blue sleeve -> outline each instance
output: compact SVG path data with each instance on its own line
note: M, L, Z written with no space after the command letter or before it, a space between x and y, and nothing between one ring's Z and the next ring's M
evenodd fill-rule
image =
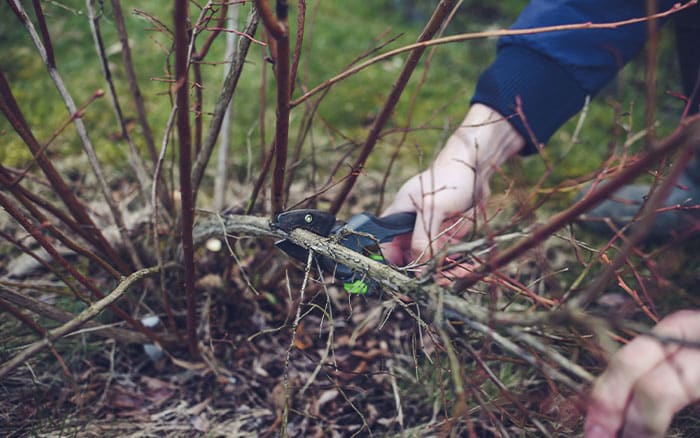
M556 130L581 109L587 96L593 96L604 87L629 60L641 50L647 39L647 24L643 22L609 29L590 29L570 30L502 37L499 41L497 57L493 63L480 77L472 102L488 105L508 117L512 124L528 142L525 153L536 152L535 143L546 143ZM525 29L565 24L617 22L646 16L645 0L532 0L513 25L511 29ZM673 6L673 1L659 1L659 10L666 10ZM516 102L519 97L524 120L518 116Z

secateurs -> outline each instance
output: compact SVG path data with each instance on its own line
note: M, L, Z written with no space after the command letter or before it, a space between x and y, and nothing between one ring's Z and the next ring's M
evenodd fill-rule
M325 237L335 236L340 244L350 249L380 262L385 262L378 245L389 241L399 235L408 233L413 230L416 217L416 213L399 213L379 218L367 213L362 213L354 216L346 222L337 221L334 215L330 213L312 209L297 209L278 214L275 219L274 226L286 232L290 232L295 229L304 229ZM333 274L338 281L342 282L345 290L351 294L365 294L373 287L373 282L346 266L338 263L327 257L318 256L317 260L323 270ZM308 250L288 240L277 241L276 246L294 258L306 263L309 254Z

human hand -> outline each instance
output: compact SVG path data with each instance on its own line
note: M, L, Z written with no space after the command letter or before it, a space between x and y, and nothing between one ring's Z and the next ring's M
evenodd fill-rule
M623 437L663 437L675 414L690 403L700 400L700 348L663 341L647 336L638 336L614 355L607 369L597 380L592 391L585 424L585 436L589 438L616 437L621 430ZM700 311L685 310L669 315L655 326L651 333L696 343L700 342Z
M434 165L429 169L409 179L398 192L394 201L385 211L384 215L409 211L417 212L413 233L399 236L382 247L383 254L391 263L402 266L415 262L425 261L433 257L435 252L440 250L451 241L462 238L470 228L468 219L461 215L468 210L478 201L488 196L489 190L487 182L479 178L466 164L457 162L448 162L441 166Z
M488 181L494 170L524 146L524 138L497 112L481 104L474 104L461 125L448 140L445 146L429 169L411 178L402 186L392 204L385 210L384 215L402 212L417 212L413 234L400 236L382 246L383 255L392 263L401 266L414 262L423 262L430 259L448 243L465 235L473 224L472 216L463 214L489 196Z

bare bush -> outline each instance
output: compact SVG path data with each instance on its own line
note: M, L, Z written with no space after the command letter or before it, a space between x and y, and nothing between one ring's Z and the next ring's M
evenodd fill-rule
M397 47L393 37L360 35L370 46L364 53L342 54L346 67L316 85L308 80L317 4L277 2L275 11L267 0L194 3L175 1L169 17L138 9L125 10L119 1L86 3L84 25L92 38L104 85L80 103L64 79L52 24L61 14L35 0L31 14L18 0L10 0L14 26L22 26L66 110L61 125L39 128L28 121L25 96L16 92L20 76L0 70L0 108L8 124L0 139L9 148L27 148L23 166L0 164L0 203L5 211L1 229L0 309L10 316L0 350L0 382L20 402L11 407L3 401L3 421L21 432L67 430L136 432L133 423L109 423L116 415L136 420L155 435L193 430L215 434L259 432L287 434L334 433L471 433L564 435L579 432L587 387L617 340L642 331L659 316L652 290L669 284L657 261L664 248L648 251L640 244L656 210L700 140L700 118L685 118L663 141L653 138L654 113L640 132L629 129L617 150L600 160L601 172L550 184L551 167L534 187L526 188L514 178L502 177L502 187L489 204L462 219L475 222L471 239L436 256L421 278L350 251L332 240L300 229L287 233L271 225L275 213L294 208L321 208L343 217L365 210L380 211L386 190L401 182L394 162L420 160L410 136L420 130L446 131L434 120L418 120L412 115L422 87L430 81L431 58L446 44L522 32L502 30L442 36L461 2L440 1L414 43ZM678 156L648 201L633 234L619 233L603 243L578 232L571 224L621 186L650 170L666 171L663 162ZM389 80L385 95L359 135L349 135L326 119L321 108L336 86L381 66ZM283 238L351 267L381 285L379 296L347 296L312 259L300 267L270 244ZM230 108L251 118L250 128L229 148L232 162L209 165ZM51 408L69 419L60 424L26 412L30 395L21 387L31 379L42 394L59 387ZM107 99L123 163L101 147L110 131L86 122ZM556 215L541 204L604 177L609 180ZM151 78L141 73L134 57L147 44L158 47L163 77ZM451 263L471 265L471 273L445 287ZM526 30L531 32L622 26L629 23L583 24ZM54 142L74 132L81 152L54 150ZM256 90L240 89L250 64L261 75ZM218 58L226 34L237 35L230 60ZM151 41L133 41L128 31L134 25L150 28ZM161 95L145 95L143 85L148 80L165 83ZM244 18L236 29L226 20L232 7ZM629 144L647 137L647 150L631 154ZM394 120L400 100L408 116ZM239 98L244 91L261 99L254 103ZM166 114L149 114L149 107L167 108ZM111 47L122 55L119 61L109 53ZM570 144L583 135L578 126ZM36 355L47 349L54 359Z

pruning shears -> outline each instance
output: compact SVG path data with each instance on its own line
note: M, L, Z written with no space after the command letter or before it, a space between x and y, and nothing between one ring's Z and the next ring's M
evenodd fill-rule
M314 209L297 209L278 214L273 225L277 228L289 233L295 229L303 229L325 237L335 236L340 244L354 251L369 257L374 260L385 263L379 247L380 243L388 242L397 236L413 231L416 218L416 213L398 213L380 218L367 213L357 214L346 222L336 220L334 214ZM365 294L374 287L373 280L368 280L361 274L355 272L347 266L337 263L328 257L318 256L317 260L322 269L327 272L332 273L339 282L343 283L344 289L351 294ZM288 240L276 241L276 246L292 257L306 264L309 254L308 250Z

